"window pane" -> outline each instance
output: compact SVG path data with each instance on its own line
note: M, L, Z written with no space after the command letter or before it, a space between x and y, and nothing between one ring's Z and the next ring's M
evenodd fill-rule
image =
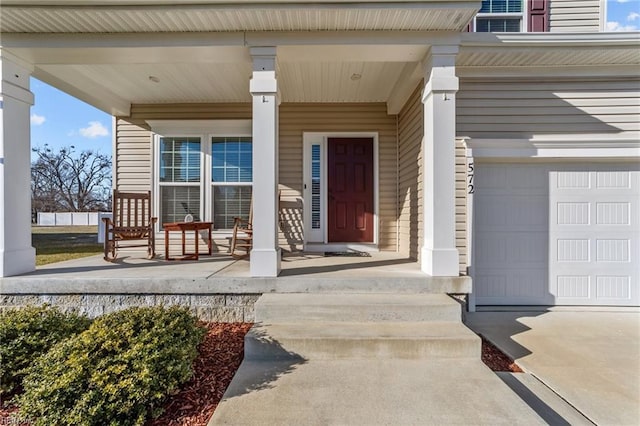
M196 137L162 137L160 140L160 182L200 182L200 138Z
M160 223L182 222L187 214L192 214L195 220L200 220L199 214L200 210L200 186L183 186L179 187L161 186L160 213Z
M311 205L312 229L321 229L321 156L320 145L312 145L311 156L311 177L312 181L311 194Z
M483 0L481 6L480 13L521 13L523 9L523 0Z
M252 147L251 138L247 137L214 137L212 140L212 178L214 182L252 182Z
M509 0L508 3L508 12L513 13L521 13L523 9L522 6L524 1L520 0Z
M237 217L248 219L250 210L252 189L252 186L213 186L213 213L214 229L232 229L234 224L234 218Z
M476 32L520 32L520 18L502 18L498 19L490 18L476 18Z

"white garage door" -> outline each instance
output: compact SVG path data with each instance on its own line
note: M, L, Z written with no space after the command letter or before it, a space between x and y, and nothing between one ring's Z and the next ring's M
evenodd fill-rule
M474 291L478 305L640 305L640 168L638 164L597 163L584 165L556 163L540 164L476 164L474 207Z

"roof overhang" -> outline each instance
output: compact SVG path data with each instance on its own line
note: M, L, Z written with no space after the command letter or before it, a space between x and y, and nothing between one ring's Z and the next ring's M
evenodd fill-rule
M640 63L640 32L624 33L519 33L515 34L467 33L462 35L460 50L456 62L460 75L483 74L487 75L488 69L527 68L592 67L605 66L611 69L617 67L637 67Z
M253 0L249 1L191 0L184 4L165 0L4 0L0 17L0 33L90 33L167 32L236 31L342 31L390 30L413 31L462 31L480 8L480 0L370 0L366 1L350 0L301 1L289 0Z
M162 103L251 102L248 86L252 70L252 59L249 51L251 46L277 46L277 69L282 102L386 102L390 113L397 113L423 76L422 63L432 45L459 45L459 32L364 31L320 32L301 32L230 32L92 34L3 34L1 49L32 65L35 77L114 115L128 116L131 104Z

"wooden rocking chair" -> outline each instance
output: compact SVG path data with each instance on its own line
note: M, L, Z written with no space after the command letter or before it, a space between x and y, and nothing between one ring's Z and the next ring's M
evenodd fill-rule
M253 232L252 226L253 216L253 196L251 200L248 220L240 217L235 217L230 250L233 257L241 257L248 256L252 248ZM242 255L235 254L237 249L242 249L246 252Z
M248 256L252 248L253 234L252 222L253 220L253 198L252 196L250 207L248 220L240 217L235 217L230 251L233 257L241 257ZM281 191L278 191L278 216L280 216L280 209ZM235 252L239 249L245 250L245 254L239 256ZM281 228L282 226L282 221L279 217L278 223Z
M155 233L154 229L157 218L151 216L152 204L150 191L143 193L139 193L121 192L115 189L113 192L113 219L107 218L103 218L105 229L104 260L111 262L117 257L117 250L121 241L138 240L145 240L145 244L131 245L125 247L147 247L147 256L150 260L155 257Z

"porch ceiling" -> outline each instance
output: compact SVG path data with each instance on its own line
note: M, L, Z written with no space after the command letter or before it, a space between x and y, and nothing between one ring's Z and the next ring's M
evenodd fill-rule
M480 0L417 0L331 1L271 1L267 0L226 2L213 0L197 0L178 4L166 1L86 0L4 0L0 20L0 31L22 33L97 33L164 32L239 31L320 31L361 30L398 30L461 31L479 9Z
M57 47L21 47L4 49L35 66L34 76L114 115L127 115L130 104L163 103L250 102L249 83L252 72L252 61L247 46L193 46L89 47ZM428 45L330 45L299 46L278 46L277 70L282 102L387 102L396 87L409 71L418 69L428 50Z

